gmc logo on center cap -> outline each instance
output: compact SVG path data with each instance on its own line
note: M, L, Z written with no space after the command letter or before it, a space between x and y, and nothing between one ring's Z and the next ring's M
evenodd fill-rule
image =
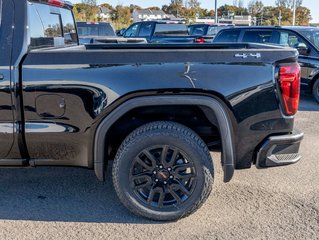
M261 58L261 54L259 53L241 53L243 54L238 53L233 57L237 58L241 58L245 59L249 57L255 58L259 59L257 58Z

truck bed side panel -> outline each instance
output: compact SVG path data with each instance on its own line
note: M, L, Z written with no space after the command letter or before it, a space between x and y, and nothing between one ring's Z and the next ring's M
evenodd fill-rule
M30 158L54 160L55 164L83 166L92 166L92 140L98 123L109 113L111 109L125 99L136 96L138 92L148 95L168 93L181 94L198 93L220 97L229 108L229 112L233 116L237 150L237 168L250 167L255 146L270 134L291 132L293 120L283 118L279 109L275 91L273 62L266 63L265 59L249 63L236 59L232 62L227 63L218 61L213 54L209 55L194 51L181 50L174 53L175 58L180 60L174 60L166 50L166 54L151 50L146 54L136 51L112 51L112 55L107 51L95 52L94 59L86 52L71 51L66 54L62 51L50 52L33 52L28 55L23 65L23 80L26 126L26 137Z

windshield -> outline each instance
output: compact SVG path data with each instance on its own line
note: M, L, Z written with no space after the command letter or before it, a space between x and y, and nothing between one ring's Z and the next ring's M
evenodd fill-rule
M319 30L313 29L312 30L300 31L301 34L305 37L319 49Z

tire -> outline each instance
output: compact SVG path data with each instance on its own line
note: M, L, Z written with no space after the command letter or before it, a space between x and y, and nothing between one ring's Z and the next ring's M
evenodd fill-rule
M319 103L319 77L314 84L313 87L313 95L317 102Z
M209 151L203 140L192 130L180 124L172 122L152 122L137 129L126 138L120 147L115 158L112 172L114 188L120 200L127 209L136 215L157 221L174 221L187 216L193 213L203 204L210 194L212 189L214 172L212 159Z

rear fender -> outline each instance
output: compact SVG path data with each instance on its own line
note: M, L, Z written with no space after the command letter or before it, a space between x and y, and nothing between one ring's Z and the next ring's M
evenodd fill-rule
M208 119L214 119L213 121L217 120L219 130L221 134L222 148L222 162L224 173L224 182L229 182L233 177L235 166L235 159L233 130L230 118L223 104L222 104L216 99L211 97L203 96L184 95L182 96L160 96L142 97L134 98L125 102L110 113L99 125L95 134L94 153L94 167L97 178L102 181L105 181L105 171L107 162L106 159L104 146L105 146L107 134L113 124L129 111L138 107L157 106L164 105L162 106L173 105L188 105L204 107L208 108L211 111L205 111L206 115L210 114L215 116L207 116Z

